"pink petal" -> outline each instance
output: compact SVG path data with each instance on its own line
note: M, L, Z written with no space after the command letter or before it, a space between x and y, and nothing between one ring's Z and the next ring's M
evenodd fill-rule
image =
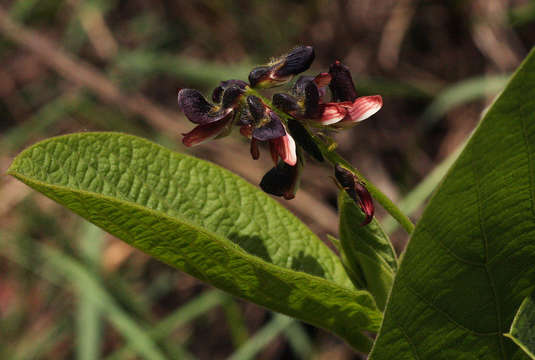
M291 166L293 166L297 163L297 159L296 146L294 139L288 134L282 137L284 146L284 155L282 156L281 157L284 162Z
M189 147L197 145L214 138L222 132L225 128L228 122L227 119L224 119L219 121L211 123L196 126L193 130L183 135L182 141L185 146Z
M331 125L339 122L345 118L348 113L348 105L352 103L345 104L347 103L326 103L322 115L321 119L318 121L323 125Z
M372 96L365 96L357 98L353 103L349 111L349 116L346 122L356 123L366 119L373 115L380 110L383 104L382 97L379 95Z
M294 166L297 162L297 158L296 147L294 139L288 134L282 136L282 137L270 140L270 147L272 158L276 165L279 157L286 163L291 166Z

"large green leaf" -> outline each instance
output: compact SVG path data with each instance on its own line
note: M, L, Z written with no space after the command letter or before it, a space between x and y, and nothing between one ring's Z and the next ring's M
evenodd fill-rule
M508 331L515 313L521 302L533 290L535 282L535 173L535 52L533 50L502 93L487 112L475 133L431 200L413 234L396 276L381 331L371 356L373 360L386 359L503 359L524 358L522 352L502 334Z
M340 216L339 230L342 253L347 261L347 266L365 283L360 285L370 291L374 297L379 308L384 309L398 265L395 252L389 239L375 218L366 226L361 225L365 217L364 213L359 209L354 201L344 191L340 191L338 199L338 205Z
M522 303L514 319L509 333L504 335L513 340L525 353L529 355L531 359L535 359L535 294L532 294L525 299Z
M174 152L142 139L117 133L86 133L59 137L41 142L27 149L16 158L9 170L10 174L111 233L143 251L200 279L231 293L272 309L333 331L361 350L369 350L370 343L367 338L360 334L361 330L377 331L381 316L369 292L355 290L337 257L303 224L275 201L247 182L227 171L207 162Z

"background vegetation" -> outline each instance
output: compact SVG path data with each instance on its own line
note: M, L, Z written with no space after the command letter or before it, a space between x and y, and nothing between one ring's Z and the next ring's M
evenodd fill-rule
M418 219L418 211L473 128L486 104L503 88L506 79L533 45L535 38L535 2L526 0L494 1L479 0L434 2L405 0L319 1L203 1L3 0L0 5L0 172L4 174L14 155L32 142L55 135L91 130L120 131L140 135L184 153L179 136L192 126L177 110L176 91L184 87L202 88L207 94L220 80L246 77L251 67L298 44L314 45L317 59L312 71L322 71L337 58L350 66L361 94L381 93L386 104L378 114L353 130L338 134L339 150L368 177ZM11 178L1 176L0 189L0 358L15 359L178 358L349 359L358 357L338 339L325 332L266 311L257 306L230 297L152 259L108 235ZM295 200L283 202L323 238L337 234L336 189L326 168L312 163L306 166L301 190ZM191 152L231 169L256 184L270 166L267 156L256 162L249 158L248 146L237 136L197 147ZM392 233L397 252L402 250L407 239L387 218L386 229Z

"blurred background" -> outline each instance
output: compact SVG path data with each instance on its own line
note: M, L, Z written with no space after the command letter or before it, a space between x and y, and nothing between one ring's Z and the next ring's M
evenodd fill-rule
M192 149L183 148L180 135L193 127L176 108L177 89L193 86L208 95L220 80L246 78L251 68L300 44L315 46L317 58L309 73L324 71L337 58L351 67L360 95L382 94L385 106L379 113L351 130L336 134L339 151L417 221L422 207L478 121L481 114L531 48L535 39L535 1L523 0L422 1L410 0L265 1L71 0L0 0L0 359L361 359L342 342L328 333L230 297L131 248L4 174L14 156L28 145L52 136L81 131L119 131L146 137L178 151L191 153L222 165L257 185L271 165L265 149L259 161L250 160L248 144L236 134ZM308 161L296 200L282 202L325 240L327 234L337 235L336 192L329 167ZM404 248L408 236L386 217L384 224L399 252ZM385 218L381 208L377 217Z

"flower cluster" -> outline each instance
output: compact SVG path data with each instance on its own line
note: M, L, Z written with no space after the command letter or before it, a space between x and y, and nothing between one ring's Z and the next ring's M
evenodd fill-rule
M263 97L257 90L280 86L290 81L294 76L308 70L314 59L314 49L309 46L300 46L286 54L252 70L248 76L249 83L239 80L222 81L212 92L212 103L207 101L201 93L192 89L181 89L178 94L178 104L188 119L197 125L193 130L183 135L183 143L187 146L194 146L210 139L223 137L230 133L234 125L239 126L241 134L250 139L250 152L253 159L258 159L260 155L259 142L267 142L275 166L264 176L260 184L261 188L268 193L290 199L294 197L298 187L300 173L303 163L303 150L319 161L323 161L323 155L309 129L342 129L352 126L376 113L382 106L382 99L380 95L358 97L349 69L339 61L332 64L327 72L321 73L316 76L300 76L287 92L275 93L270 101ZM347 170L336 165L335 177L341 186L360 206L366 215L365 223L370 222L373 215L373 203L369 194L364 185ZM331 94L331 102L324 101L328 87Z

